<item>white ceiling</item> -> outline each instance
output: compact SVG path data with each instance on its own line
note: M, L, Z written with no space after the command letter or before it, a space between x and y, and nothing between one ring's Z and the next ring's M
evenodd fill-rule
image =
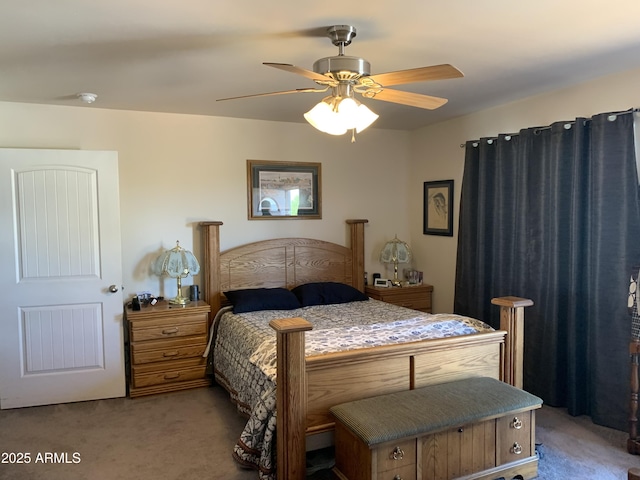
M411 130L442 120L613 73L640 67L640 0L541 0L525 2L514 0L412 0L348 2L297 0L260 1L256 0L0 0L0 101L82 106L75 95L80 92L96 92L98 99L90 108L100 108L185 113L296 122L304 122L302 115L325 95L304 93L218 102L220 98L317 86L310 79L265 66L261 62L289 63L310 70L316 59L337 55L338 49L322 33L327 26L342 24L355 25L358 34L344 53L369 60L373 74L450 62L465 74L464 78L404 85L393 88L448 98L449 102L438 110L431 111L374 100L363 101L380 116L374 127Z

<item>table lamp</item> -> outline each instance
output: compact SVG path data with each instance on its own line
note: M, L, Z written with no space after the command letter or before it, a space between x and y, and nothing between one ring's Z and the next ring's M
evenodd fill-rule
M156 265L156 269L159 275L165 275L177 279L177 296L169 300L169 304L181 305L185 305L190 302L189 298L183 296L181 282L182 278L199 273L200 267L198 262L194 255L189 251L182 248L177 240L175 248L166 251L157 258Z
M401 282L398 278L398 263L410 263L412 254L408 244L398 239L396 234L394 239L386 243L380 254L380 261L383 263L393 263L394 267L394 277L392 281L392 286L401 286Z

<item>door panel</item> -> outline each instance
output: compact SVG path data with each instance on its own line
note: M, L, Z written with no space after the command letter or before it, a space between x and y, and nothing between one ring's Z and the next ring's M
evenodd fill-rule
M21 309L22 317L22 349L21 356L24 360L22 368L22 375L62 372L68 370L89 370L97 368L104 368L104 348L103 325L100 304L91 305L69 305L25 308Z
M16 196L14 201L18 223L18 237L20 269L21 279L43 279L56 281L61 277L100 277L99 264L99 238L98 223L97 184L96 171L77 167L42 167L37 170L15 172Z
M0 269L0 289L7 294L7 301L0 304L0 409L124 396L125 388L122 313L122 291L110 292L109 285L121 285L121 248L119 214L117 154L112 152L10 149L0 149L0 223L8 227L0 230L0 246L4 252L14 252L13 268Z

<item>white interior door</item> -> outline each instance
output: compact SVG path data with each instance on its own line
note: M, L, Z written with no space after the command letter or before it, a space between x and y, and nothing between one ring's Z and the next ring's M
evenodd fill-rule
M122 314L123 310L118 182L118 161L117 152L13 149L0 149L0 249L1 253L0 276L0 405L1 409L125 396L125 383Z

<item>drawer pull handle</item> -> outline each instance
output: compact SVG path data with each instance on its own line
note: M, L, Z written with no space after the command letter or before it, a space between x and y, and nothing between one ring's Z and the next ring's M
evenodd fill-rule
M163 357L172 357L180 355L178 351L174 351L172 352L165 352L163 353Z
M402 460L404 456L404 452L399 446L395 447L391 454L391 458L394 460Z
M523 426L523 422L518 417L514 417L513 421L512 422L512 427L515 429L521 429Z
M521 445L519 443L515 442L511 449L511 452L517 455L519 455L521 454L523 450Z
M393 480L402 480L402 477L399 475L395 475L393 478Z
M180 377L180 373L173 373L169 374L165 374L164 377L165 380L169 380L176 379Z
M177 333L179 330L179 328L178 327L174 327L172 328L166 329L162 331L163 336L164 335L168 335Z

